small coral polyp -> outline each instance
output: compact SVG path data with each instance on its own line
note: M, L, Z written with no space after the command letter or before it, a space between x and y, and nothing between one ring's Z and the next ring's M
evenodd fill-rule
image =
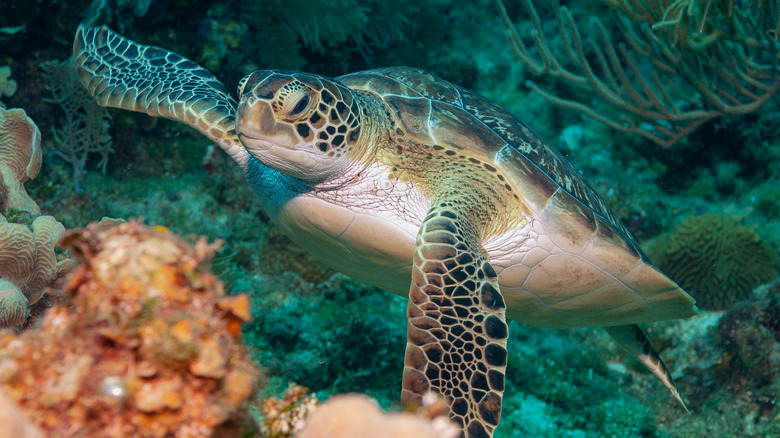
M250 317L248 297L241 295L226 296L221 285L207 269L216 246L200 241L192 247L170 233L153 230L135 223L104 227L95 226L66 235L64 241L83 262L72 274L64 292L72 300L66 305L58 305L47 312L40 325L16 336L8 332L0 335L0 390L4 389L46 436L240 436L244 429L245 403L254 393L259 374L240 342L240 327Z

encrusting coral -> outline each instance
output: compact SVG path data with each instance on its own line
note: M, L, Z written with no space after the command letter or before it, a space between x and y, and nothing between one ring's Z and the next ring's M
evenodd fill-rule
M8 332L0 332L0 385L46 436L222 437L239 436L249 428L245 404L253 394L260 376L240 342L242 324L250 319L249 299L244 295L226 295L221 284L207 269L217 245L201 239L193 247L163 229L152 229L132 222L111 226L93 225L84 230L70 232L61 241L83 262L69 277L64 293L71 302L50 308L39 324L18 336Z
M26 212L33 217L40 215L40 209L24 190L23 183L28 180L36 177L40 169L42 161L41 140L41 134L38 128L22 109L14 109L6 110L0 107L0 213L6 214L9 207Z
M701 215L685 218L672 233L649 243L646 249L652 260L665 272L696 299L699 307L710 310L723 310L740 300L747 298L755 287L773 280L778 274L778 257L774 250L764 243L756 233L726 216L713 213L706 213Z

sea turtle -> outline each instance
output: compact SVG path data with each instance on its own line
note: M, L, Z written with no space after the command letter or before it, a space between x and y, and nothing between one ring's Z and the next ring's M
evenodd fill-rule
M402 386L402 404L415 404L429 389L444 395L450 404L452 418L462 426L467 437L489 437L499 422L506 364L507 318L542 327L604 327L619 343L638 355L682 403L669 373L637 323L687 317L697 312L692 298L652 265L620 220L563 156L515 116L484 98L419 69L404 67L382 68L330 78L299 72L268 70L251 73L238 83L238 104L213 74L173 52L133 42L106 28L78 28L74 44L74 57L81 82L100 104L182 121L209 137L231 156L261 199L266 213L299 245L341 272L408 298L408 337Z

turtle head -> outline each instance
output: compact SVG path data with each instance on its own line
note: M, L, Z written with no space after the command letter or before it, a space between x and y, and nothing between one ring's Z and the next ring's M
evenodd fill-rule
M310 74L278 71L257 71L243 78L239 85L240 100L236 117L236 130L242 143L253 157L265 165L291 176L314 182L323 181L346 169L355 160L351 154L358 139L360 131L360 110L351 90L338 81Z

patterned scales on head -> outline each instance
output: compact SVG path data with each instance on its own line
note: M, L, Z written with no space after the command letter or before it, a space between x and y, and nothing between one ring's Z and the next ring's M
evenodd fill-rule
M452 415L470 438L491 436L500 419L506 360L507 318L543 327L605 327L611 336L646 364L682 404L670 374L637 323L691 316L697 312L692 299L649 261L614 213L560 154L517 118L486 99L420 70L401 67L377 69L331 79L311 74L271 70L254 72L240 81L238 104L212 75L187 59L163 49L140 45L103 28L79 28L73 54L82 82L100 104L157 115L187 123L217 142L236 162L263 203L265 211L290 238L337 270L408 298L408 338L402 387L402 404L417 404L428 390L446 396Z

